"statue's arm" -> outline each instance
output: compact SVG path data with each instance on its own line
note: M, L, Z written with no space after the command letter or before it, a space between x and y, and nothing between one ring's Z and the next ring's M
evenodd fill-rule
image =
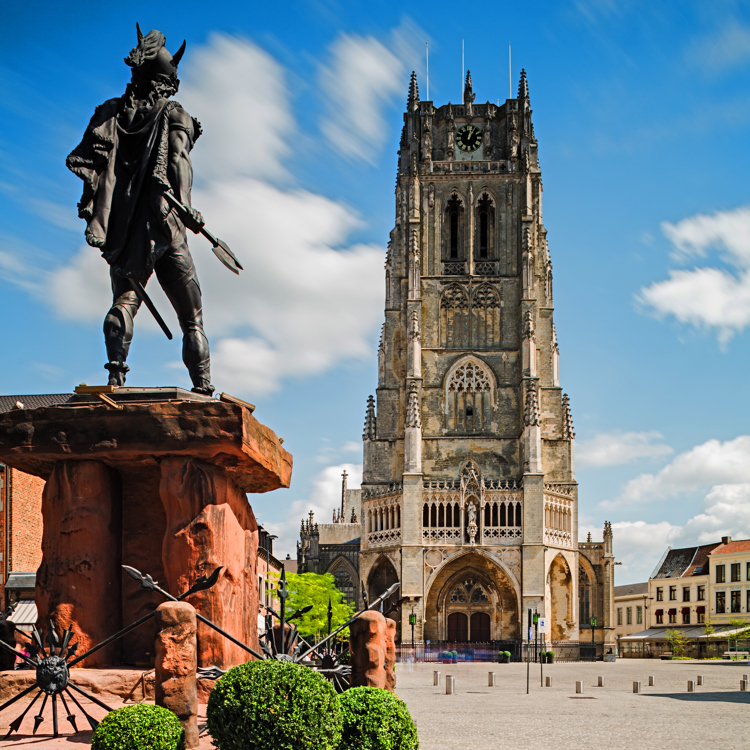
M193 176L192 166L189 154L192 147L193 120L181 107L177 107L170 113L168 178L176 198L193 213L195 218L202 224L203 220L199 213L191 208L191 192Z

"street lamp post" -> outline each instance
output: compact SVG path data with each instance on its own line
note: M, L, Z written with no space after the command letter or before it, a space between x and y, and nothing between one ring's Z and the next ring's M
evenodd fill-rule
M596 617L592 617L590 621L590 623L592 631L592 646L595 642L595 630L597 622Z
M416 616L413 609L409 617L409 623L411 627L411 641L412 649L414 649L415 638L414 631L415 626L416 622Z

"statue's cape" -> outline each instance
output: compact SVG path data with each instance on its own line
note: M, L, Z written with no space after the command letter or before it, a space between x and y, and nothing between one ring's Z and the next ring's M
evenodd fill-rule
M103 257L121 275L146 279L153 269L154 264L170 245L184 242L184 226L171 214L167 220L163 192L171 189L167 175L169 124L169 112L179 104L163 98L145 113L139 112L128 126L121 99L112 99L97 107L80 144L66 159L67 167L84 181L83 194L78 206L79 216L87 221L86 238L88 244L101 249Z

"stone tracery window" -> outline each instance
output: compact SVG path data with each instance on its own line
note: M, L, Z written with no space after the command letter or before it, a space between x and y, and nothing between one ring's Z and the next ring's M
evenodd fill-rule
M447 246L444 258L448 260L457 260L463 258L462 233L463 204L458 195L454 193L449 200L446 206L446 232Z
M484 260L493 257L494 233L494 203L488 194L484 193L479 201L477 205L477 236L475 260Z
M445 287L440 298L440 346L449 349L494 349L501 346L502 338L502 302L498 289L490 283L480 284L470 295L468 290L463 284L453 283Z
M470 356L459 361L449 373L446 382L446 413L448 429L463 433L477 433L490 431L492 427L492 409L494 402L494 377L488 367L478 359Z

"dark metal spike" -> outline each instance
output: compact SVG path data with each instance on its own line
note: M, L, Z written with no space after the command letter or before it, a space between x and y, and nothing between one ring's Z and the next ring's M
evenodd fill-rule
M33 660L28 657L22 652L18 651L3 641L0 641L0 647L9 652L22 659L26 662L34 667L38 666Z
M36 627L37 626L32 626L32 634L37 647L44 657L47 655L44 647L43 642L41 635Z
M53 727L53 735L56 739L59 735L58 729L57 704L57 695L53 693L52 698L52 705Z
M101 701L95 696L82 689L70 681L68 684L68 688L71 688L75 690L91 701L95 703L109 712L115 710L109 706Z
M43 713L47 701L50 695L45 694L44 698L39 714L34 717L34 722L35 722L32 734L35 735L37 730L40 725L44 720Z
M19 717L18 717L10 724L9 729L5 737L8 738L13 731L18 731L20 727L25 716L28 712L33 706L42 694L42 690L39 690L36 695L23 712ZM35 684L31 687L37 687Z
M7 701L4 704L0 705L0 712L28 694L34 690L39 688L35 683L23 691Z
M72 693L66 688L65 690L68 694L71 699L83 714L87 720L92 730L96 729L99 723L85 711L81 705Z
M60 650L60 656L67 659L66 652L67 648L70 640L72 636L72 627L68 627L63 633L62 644Z
M172 59L174 66L177 67L185 51L186 47L186 40L184 40L181 46L178 50L173 56Z
M79 642L75 642L77 643L72 644L68 650L67 653L66 658L69 658L75 655L80 644Z
M218 566L207 578L204 574L197 579L193 585L184 593L177 598L181 601L193 594L199 591L206 590L210 588L216 583L223 568Z
M64 697L62 692L59 696L61 700L66 713L67 714L66 719L72 726L74 734L78 732L76 724L76 720L74 715L70 711Z

